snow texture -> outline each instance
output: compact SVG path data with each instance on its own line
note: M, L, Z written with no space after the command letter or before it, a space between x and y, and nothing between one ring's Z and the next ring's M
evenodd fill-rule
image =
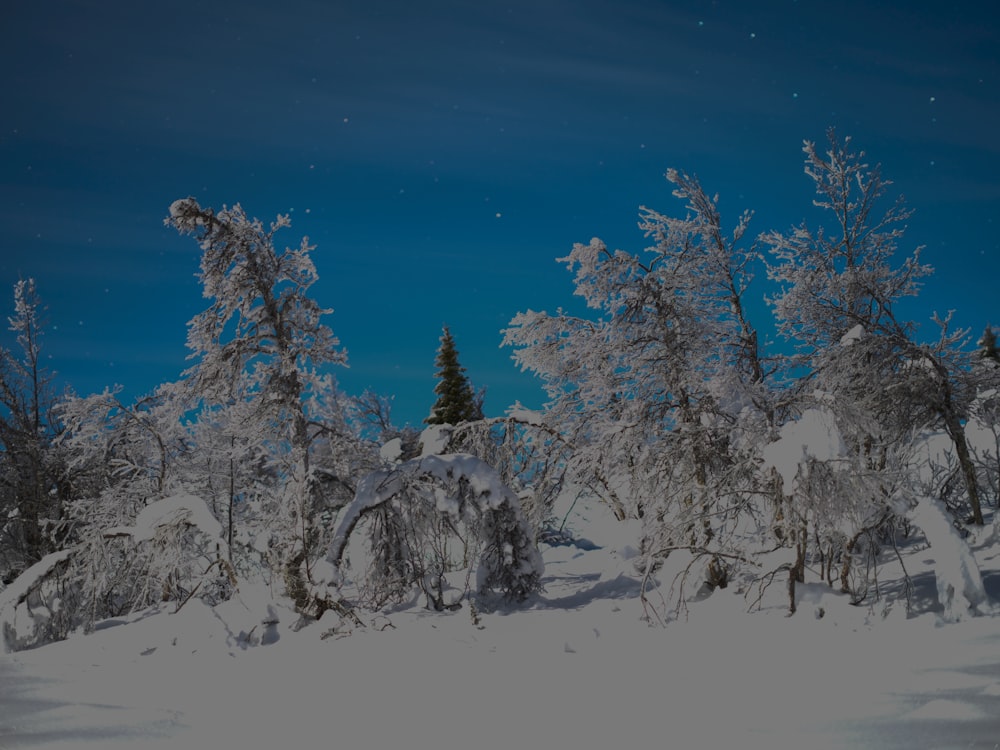
M15 748L91 750L294 747L304 738L335 736L337 746L362 749L412 747L415 737L433 737L436 750L498 750L515 744L560 748L618 747L647 744L653 731L664 746L697 750L798 748L896 750L933 747L992 748L1000 737L995 701L1000 694L1000 636L993 618L973 618L941 628L936 613L882 619L824 585L813 585L823 618L805 609L788 618L777 585L761 611L748 614L744 597L728 588L691 604L689 616L661 629L647 625L631 564L617 557L615 540L627 537L606 509L580 501L566 523L577 534L598 541L592 548L563 545L546 548L545 595L530 609L479 614L478 626L463 612L438 615L420 606L364 616L363 623L345 627L333 612L301 629L287 602L275 601L266 586L241 586L240 597L211 608L195 598L178 612L165 606L104 622L91 634L76 633L63 642L0 657L0 746ZM507 731L496 731L498 711L530 741L521 743ZM927 549L914 549L906 564L918 574Z
M178 218L182 216L186 207L188 206L191 200L189 197L185 199L179 199L172 202L169 208L169 216L173 218Z
M385 443L380 449L379 453L382 460L387 463L398 463L401 459L403 450L401 438L395 438Z
M508 417L514 420L531 426L538 427L544 426L543 416L539 411L526 408L518 401L513 406L509 407L506 413Z

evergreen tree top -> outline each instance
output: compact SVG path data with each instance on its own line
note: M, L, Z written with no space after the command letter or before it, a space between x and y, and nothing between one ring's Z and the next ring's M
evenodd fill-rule
M980 357L984 359L990 359L1000 363L1000 350L998 350L996 333L992 329L992 327L988 325L985 329L983 334L979 342L980 350Z
M438 398L431 410L431 414L424 420L426 424L453 424L481 419L483 415L480 403L459 361L459 355L452 335L448 327L444 325L435 364L437 368L436 376L439 380L434 391Z

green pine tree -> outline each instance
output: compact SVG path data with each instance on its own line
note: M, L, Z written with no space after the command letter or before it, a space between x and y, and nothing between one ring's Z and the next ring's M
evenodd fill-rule
M998 349L996 333L993 331L991 326L987 326L979 342L981 359L992 359L993 361L1000 362L1000 349Z
M438 368L436 375L439 379L434 391L438 398L425 422L430 425L443 424L457 425L462 422L483 419L482 395L475 392L465 374L465 368L460 365L454 340L447 326L444 326L435 363Z

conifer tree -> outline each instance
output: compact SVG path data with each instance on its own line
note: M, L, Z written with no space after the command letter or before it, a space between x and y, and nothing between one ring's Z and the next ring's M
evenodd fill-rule
M457 425L462 422L477 420L483 418L481 394L475 392L465 374L465 368L460 365L454 340L447 326L444 326L435 363L439 369L436 375L440 380L434 390L438 398L425 422L430 425L443 424Z
M991 326L987 326L979 342L981 359L990 359L996 362L1000 362L1000 349L997 344L997 337Z

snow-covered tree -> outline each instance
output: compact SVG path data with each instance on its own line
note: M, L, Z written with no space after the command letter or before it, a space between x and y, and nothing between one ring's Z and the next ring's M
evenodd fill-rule
M65 531L62 527L63 504L68 492L68 484L60 451L52 444L60 431L58 421L52 413L57 400L51 384L51 375L42 362L42 338L44 331L44 310L34 279L19 280L14 287L14 314L8 318L9 329L16 334L17 351L0 350L0 579L25 569L58 547L58 538Z
M725 585L732 565L742 559L745 531L741 510L757 491L753 454L769 433L776 412L768 382L773 374L759 347L758 336L746 310L746 296L757 254L742 243L751 215L743 213L730 233L724 230L716 201L708 196L694 177L671 169L667 175L676 196L686 202L687 215L680 219L643 208L640 226L655 243L641 256L610 250L598 239L576 246L563 261L575 275L576 291L596 313L595 317L529 312L518 314L504 333L504 344L517 348L515 361L541 378L550 399L542 419L571 446L570 477L608 501L619 518L640 518L644 526L643 559L648 574L673 551L684 550L708 565L707 576L713 585Z
M190 406L185 388L176 383L167 383L131 404L120 399L120 388L85 397L70 397L61 404L58 412L65 427L59 443L66 452L69 467L78 477L76 497L66 507L71 530L66 542L74 547L70 576L77 595L86 603L80 624L86 625L101 617L121 614L161 600L164 581L159 578L185 556L180 549L141 547L130 538L109 530L131 527L150 505L167 496L188 491L193 478L189 472L189 463L196 454L182 418Z
M813 228L804 223L787 233L769 232L760 238L772 249L769 276L779 287L771 298L780 334L795 347L787 366L797 373L797 389L804 409L815 405L816 398L829 402L848 447L852 473L873 472L875 486L865 493L835 493L830 502L869 502L871 517L883 517L887 465L898 465L888 454L906 449L906 442L920 429L943 426L954 442L972 518L982 524L977 482L961 420L972 394L964 374L970 362L962 347L968 332L951 330L947 320L938 320L941 335L931 344L917 343L915 323L899 318L898 307L903 298L916 295L932 268L920 262L920 248L898 261L896 254L910 212L899 198L884 211L881 204L891 183L864 161L864 153L853 151L850 138L840 140L831 129L828 149L822 154L811 141L804 144L806 171L816 189L815 205L824 211L826 221Z
M248 218L239 205L217 211L202 207L192 198L175 201L165 222L183 234L194 234L203 251L200 274L204 296L212 301L209 307L189 322L188 345L197 363L185 373L195 393L205 404L222 408L238 396L254 404L242 426L245 435L267 447L269 469L281 478L282 496L277 509L284 519L284 531L270 543L284 570L289 588L300 589L317 546L316 521L319 499L311 449L319 430L311 428L312 408L332 386L332 379L321 371L325 366L345 364L346 356L333 332L321 319L331 311L320 307L308 294L317 277L311 254L313 248L305 237L297 248L279 251L274 244L274 233L290 224L288 216L280 216L266 229L260 220ZM240 394L233 391L240 382L247 383Z
M477 394L471 385L459 360L459 355L452 334L446 325L443 330L435 363L438 368L436 376L440 379L433 392L438 396L429 416L424 420L426 424L447 424L456 425L462 422L475 420L483 418L482 403L482 394Z
M686 556L681 582L699 565L709 585L723 585L742 569L764 581L787 569L794 608L794 583L803 578L807 564L820 567L824 579L864 599L869 582L855 561L873 553L908 507L900 499L925 495L911 468L916 437L928 430L944 430L954 445L961 501L977 523L982 522L975 467L965 434L965 419L979 380L970 376L964 334L935 316L939 336L928 344L916 341L916 326L898 316L899 300L916 294L931 269L919 262L919 250L898 262L895 256L908 212L899 201L882 212L881 202L891 184L832 132L825 155L806 142L806 171L817 189L816 204L830 221L761 235L757 242L771 247L771 262L763 264L775 289L770 299L779 333L789 344L780 355L764 351L747 306L749 284L761 257L744 241L750 214L741 215L731 233L724 232L718 207L692 176L672 170L666 174L688 211L680 219L643 208L641 226L656 242L641 256L610 250L598 238L562 259L575 274L576 292L595 313L585 316L528 312L517 315L503 336L521 367L540 375L549 397L541 422L558 434L567 452L567 477L608 501L619 518L637 517L643 522L642 557L647 577L673 552ZM775 457L791 450L790 465Z
M559 433L541 421L540 415L526 410L518 404L505 417L485 418L439 429L430 428L414 442L426 452L449 454L461 453L474 455L496 471L502 481L519 496L522 511L532 526L537 540L558 533L552 513L555 503L566 487L567 460L571 454L569 446ZM414 457L401 451L401 460Z
M102 515L98 525L120 524L149 500L171 491L181 482L180 464L190 447L180 418L190 404L176 382L159 386L151 395L141 397L131 404L121 400L121 386L84 397L70 396L59 407L59 416L66 428L59 442L66 450L72 467L81 471L99 472L99 478L90 480L103 493L116 493L116 500L99 501L98 497L77 497L75 502L90 501L95 502L95 512Z
M796 550L789 574L790 589L804 578L806 564L818 565L832 585L836 580L859 601L866 597L872 582L856 563L874 554L919 497L931 491L913 470L912 456L926 431L944 430L952 440L965 515L982 524L977 477L963 423L975 389L969 375L970 356L964 349L968 332L951 330L948 318L932 317L939 329L936 341L918 343L916 324L899 316L900 301L915 296L933 269L920 262L920 248L899 259L898 250L910 212L900 198L883 207L890 183L853 148L850 138L839 139L831 129L825 153L805 141L805 171L816 189L814 204L823 212L817 225L802 224L787 232L770 231L759 238L772 251L768 274L778 289L770 298L780 335L792 347L782 367L793 376L789 390L794 420L813 420L822 413L825 436L836 435L837 450L818 459L806 453L781 484L775 521L784 543Z
M1000 364L1000 349L997 345L997 337L991 326L987 326L984 331L978 343L980 349L979 354L981 358L991 360Z

